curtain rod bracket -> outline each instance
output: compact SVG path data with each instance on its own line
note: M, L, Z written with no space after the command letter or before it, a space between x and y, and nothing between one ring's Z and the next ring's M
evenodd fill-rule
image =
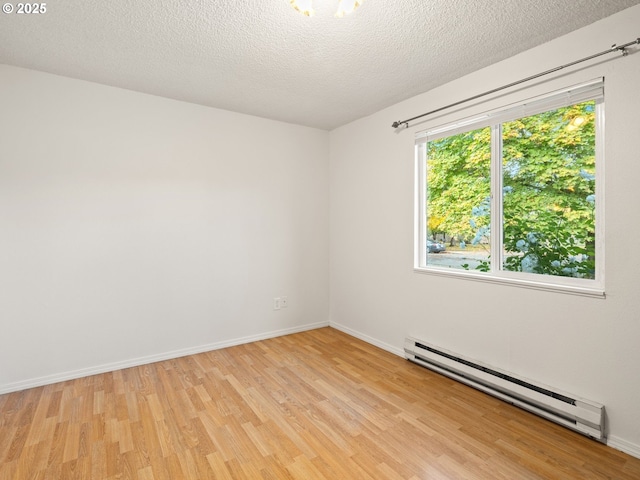
M611 50L614 51L619 51L622 55L623 56L627 56L628 54L628 52L625 46L622 46L618 47L616 43L611 46Z

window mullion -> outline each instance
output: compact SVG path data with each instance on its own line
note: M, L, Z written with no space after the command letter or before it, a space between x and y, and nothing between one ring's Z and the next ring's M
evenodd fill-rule
M502 270L503 260L503 250L502 245L503 241L502 214L502 131L502 124L492 125L491 144L491 272L496 273Z
M416 266L426 266L427 260L425 247L427 236L427 207L426 203L427 193L426 189L427 187L426 179L427 181L426 165L427 161L426 154L426 144L421 144L416 146L416 159L415 174L416 182L414 195L416 204L415 205L416 218L415 231L415 257L414 262Z

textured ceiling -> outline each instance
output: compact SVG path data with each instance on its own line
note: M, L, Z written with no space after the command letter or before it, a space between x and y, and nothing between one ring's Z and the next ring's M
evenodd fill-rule
M0 62L200 104L330 130L598 20L640 2L636 0L368 0L352 14L339 20L333 16L338 0L315 0L316 15L308 18L295 11L286 0L54 0L47 3L47 13L38 15L0 14Z

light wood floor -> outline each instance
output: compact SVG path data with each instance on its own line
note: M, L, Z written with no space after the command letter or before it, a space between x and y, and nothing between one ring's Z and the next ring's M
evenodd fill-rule
M512 479L640 479L640 460L624 454L530 414L330 328L322 329L56 384L0 396L0 480L88 479L175 480L184 479Z

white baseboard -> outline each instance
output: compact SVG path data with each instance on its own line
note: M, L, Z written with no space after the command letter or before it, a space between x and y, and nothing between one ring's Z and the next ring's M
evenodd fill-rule
M620 438L613 435L609 435L606 444L611 447L618 450L640 459L640 445L632 443L626 440Z
M335 322L331 321L329 324L330 327L334 328L350 335L382 349L399 356L404 357L405 353L403 349L396 347L354 330L350 328Z
M4 394L50 384L118 370L157 362L229 347L253 342L300 332L329 326L329 322L319 322L301 326L267 332L261 334L244 337L183 349L117 362L50 375L7 384L0 386L0 394Z

